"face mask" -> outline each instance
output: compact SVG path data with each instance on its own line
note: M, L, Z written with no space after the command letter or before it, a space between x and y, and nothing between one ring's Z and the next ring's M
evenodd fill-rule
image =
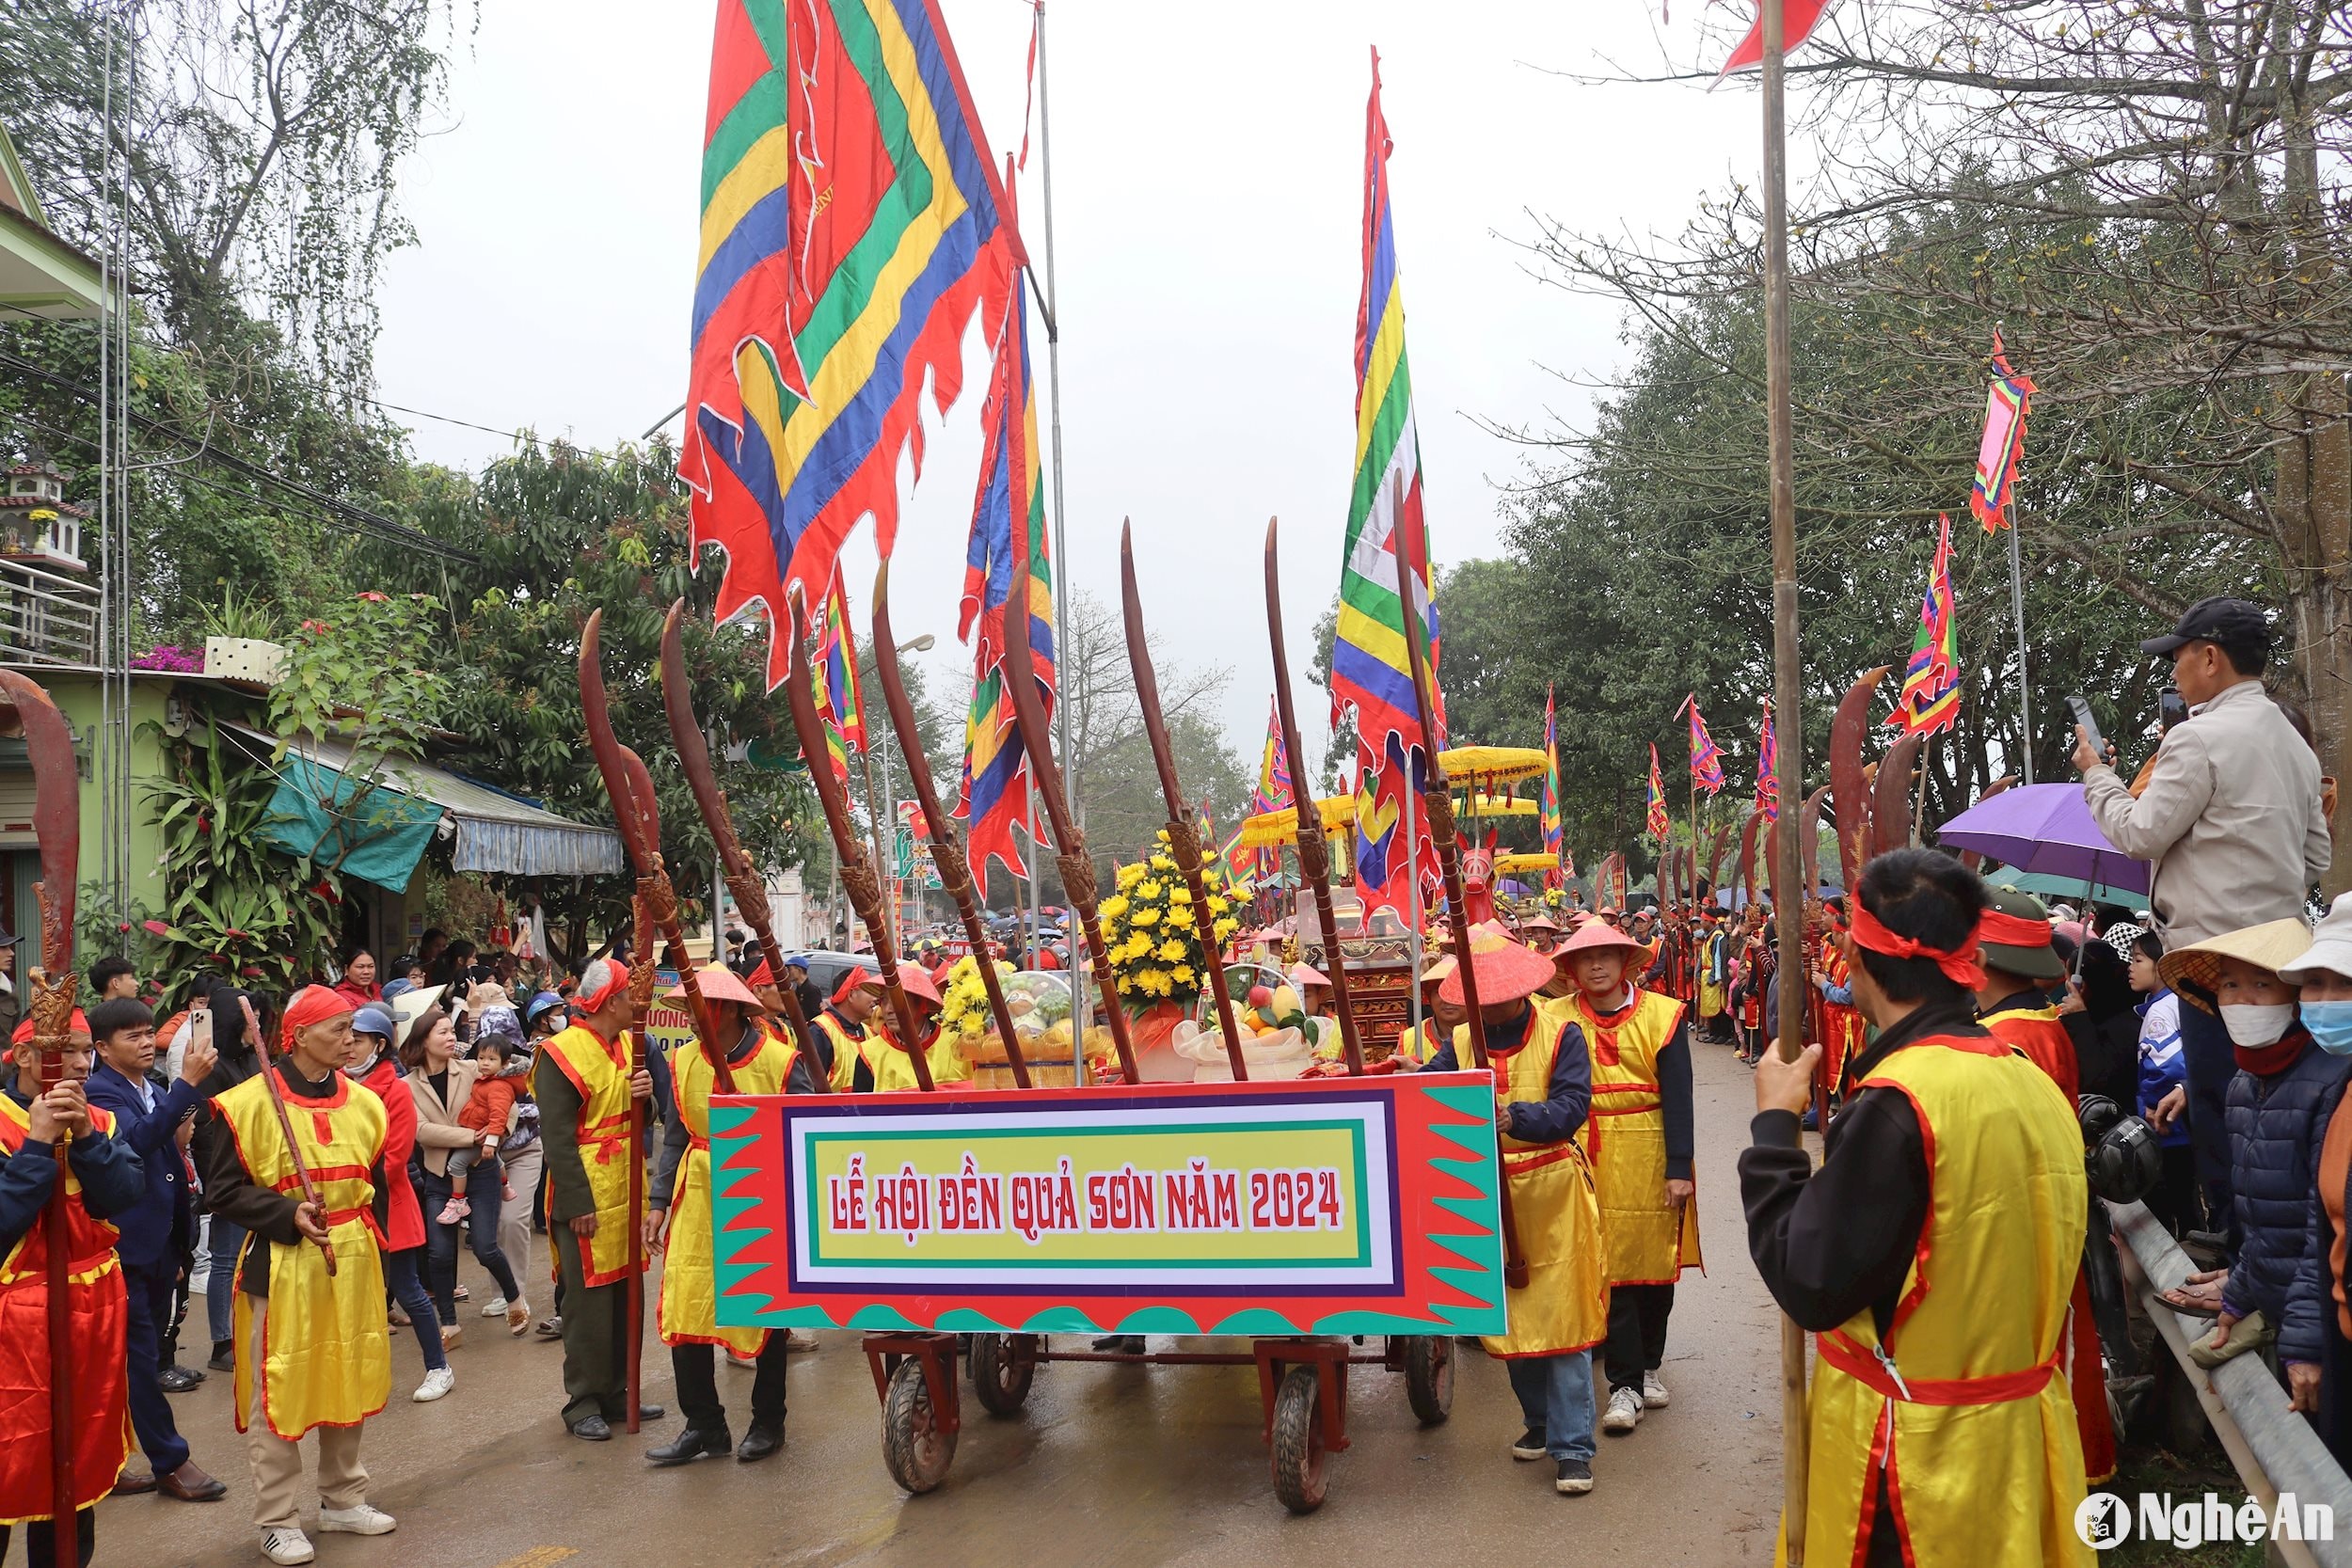
M2322 1050L2331 1054L2352 1054L2352 1001L2312 1001L2301 1004L2300 1009L2303 1022Z
M2223 1005L2217 1010L2234 1045L2252 1049L2274 1045L2284 1034L2296 1014L2296 1004L2272 1005Z

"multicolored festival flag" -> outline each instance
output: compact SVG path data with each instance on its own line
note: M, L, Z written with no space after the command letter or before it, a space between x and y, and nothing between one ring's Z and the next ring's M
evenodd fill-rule
M1356 462L1344 542L1331 684L1334 722L1352 710L1359 738L1359 808L1355 861L1365 918L1381 906L1407 914L1411 890L1401 875L1407 855L1391 841L1423 744L1404 633L1407 594L1423 622L1434 680L1440 642L1422 529L1422 491L1388 176L1391 141L1381 103L1376 49L1367 119L1363 239L1364 274L1356 330ZM1419 541L1417 564L1405 569L1407 539ZM1421 847L1429 843L1423 828L1414 834Z
M1779 816L1779 783L1777 773L1777 744L1772 713L1772 700L1768 697L1762 701L1762 720L1758 750L1757 773L1755 806L1767 823L1776 823Z
M1662 845L1670 835L1670 820L1663 793L1660 761L1655 742L1650 745L1650 768L1645 788L1645 832Z
M976 889L985 897L987 861L995 858L1014 876L1026 876L1011 830L1026 816L1025 759L1017 736L1004 664L1006 617L1020 585L1028 616L1028 635L1042 707L1052 713L1057 666L1051 548L1039 444L1036 400L1026 342L1026 299L1017 293L1006 313L993 354L990 390L983 409L984 451L967 550L967 567L958 626L959 639L975 643L975 685L967 720L967 740L957 816L969 823L968 850Z
M721 545L728 555L715 610L721 621L760 608L771 622L770 689L784 678L787 593L811 600L829 582L843 539L870 514L883 558L896 544L898 464L913 441L919 466L918 392L928 379L943 414L961 388L961 335L976 313L995 333L1025 255L936 0L719 0L701 177L701 239L691 329L691 367L679 474L691 490L691 543Z
M1955 599L1950 569L1950 521L1947 514L1939 515L1939 537L1921 610L1920 622L1897 704L1885 722L1900 726L1907 735L1932 735L1955 725L1960 704L1960 677Z
M1994 331L1992 361L1996 373L1989 387L1986 415L1969 503L1971 511L1989 533L2014 523L2009 515L2026 436L2030 402L2035 387L2030 378L2013 372L2006 358L1999 332Z
M1707 729L1693 693L1687 701L1690 727L1690 765L1693 791L1703 789L1711 796L1720 792L1724 784L1720 752Z
M1279 705L1270 698L1269 721L1263 746L1260 774L1245 819L1294 804L1294 785L1291 766L1279 723ZM1241 848L1239 841L1243 827L1237 823L1232 836L1227 841L1223 850L1229 874L1236 879L1250 873L1263 858L1264 851Z
M1543 850L1553 862L1545 878L1547 887L1559 887L1573 871L1564 868L1563 854L1564 823L1561 802L1561 785L1556 736L1556 721L1553 689L1548 686L1544 743L1546 767L1538 804Z
M829 717L849 747L862 754L869 742L865 725L856 652L847 607L845 591L837 572L827 594L818 639L818 661L822 669Z

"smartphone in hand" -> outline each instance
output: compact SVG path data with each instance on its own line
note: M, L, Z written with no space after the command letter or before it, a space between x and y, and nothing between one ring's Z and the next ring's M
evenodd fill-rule
M2086 698L2079 694L2068 696L2066 701L2074 721L2088 740L2094 753L2105 756L2108 749L2092 715Z

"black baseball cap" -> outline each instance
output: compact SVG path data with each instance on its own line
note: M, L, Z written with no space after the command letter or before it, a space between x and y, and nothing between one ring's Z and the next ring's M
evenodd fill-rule
M2142 641L2139 645L2144 654L2168 657L2190 641L2206 641L2221 643L2257 644L2267 654L2272 639L2267 617L2260 605L2247 599L2226 596L2211 596L2195 601L2183 614L2170 634Z

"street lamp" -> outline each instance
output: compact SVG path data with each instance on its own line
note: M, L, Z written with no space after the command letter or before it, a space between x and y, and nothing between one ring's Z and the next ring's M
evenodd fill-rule
M901 653L910 652L927 652L935 645L936 640L932 634L926 633L901 643L898 644L897 651Z

